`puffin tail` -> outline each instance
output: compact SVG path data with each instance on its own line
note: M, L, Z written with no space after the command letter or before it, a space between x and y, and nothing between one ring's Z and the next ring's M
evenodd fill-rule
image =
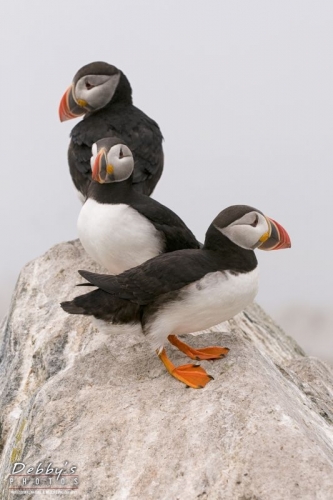
M61 302L60 305L65 312L72 314L85 314L84 309L81 307L75 304L75 298L73 301L69 301Z
M101 308L103 309L106 294L100 290L95 290L88 293L78 296L74 300L70 301L61 302L61 306L63 310L70 314L94 315L99 313Z
M93 316L97 319L101 319L108 322L123 323L131 323L140 322L140 307L138 304L132 303L126 300L120 299L100 289L97 289L85 294L78 296L71 301L65 301L60 304L63 310L70 314L76 314Z

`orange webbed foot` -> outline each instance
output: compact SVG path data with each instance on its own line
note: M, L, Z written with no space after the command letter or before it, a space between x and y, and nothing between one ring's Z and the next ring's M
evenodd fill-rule
M175 378L190 387L197 389L205 387L205 385L213 379L213 377L207 374L207 373L201 366L192 364L182 365L178 367L175 367L166 354L165 349L161 349L163 350L158 354L161 360L166 367L169 373Z
M188 364L186 365L182 365L178 367L175 367L171 374L173 376L188 386L196 389L203 388L211 380L213 380L213 377L207 374L207 372L199 365Z
M212 346L204 348L196 349L189 346L183 342L178 339L175 335L169 335L168 340L183 353L192 359L199 360L207 360L220 359L227 355L229 351L229 349L225 347Z

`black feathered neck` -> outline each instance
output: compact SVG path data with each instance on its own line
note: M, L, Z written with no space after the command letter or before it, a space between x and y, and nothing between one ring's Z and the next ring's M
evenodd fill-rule
M132 96L132 89L128 79L127 78L120 70L120 77L118 85L116 90L110 102L106 105L104 109L108 108L116 103L128 104L132 104L133 103Z
M203 250L213 251L215 253L222 259L228 269L238 272L248 272L256 268L257 264L257 259L253 250L247 250L237 245L224 235L212 224L211 224L206 233L206 235Z
M130 198L133 191L132 183L133 181L133 173L129 178L123 181L118 182L106 183L102 184L96 181L92 181L89 186L88 193L88 197L95 200L100 203L105 204L111 204L126 203L126 200Z

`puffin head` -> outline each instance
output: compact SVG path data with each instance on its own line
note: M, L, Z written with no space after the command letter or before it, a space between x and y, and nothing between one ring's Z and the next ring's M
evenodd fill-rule
M59 116L61 121L65 121L103 108L113 100L117 90L121 90L122 98L131 101L131 87L126 77L119 69L114 66L104 62L93 62L82 67L76 74L71 85L64 94L61 100L59 108Z
M213 226L225 236L234 243L244 249L253 250L257 248L264 250L275 250L291 247L291 240L286 230L278 223L272 219L266 216L260 211L252 207L245 205L233 205L220 212L213 222Z
M93 144L92 149L91 165L92 171L92 179L102 184L105 183L121 182L127 179L132 175L134 168L134 159L131 150L127 147L122 140L114 137L102 139Z

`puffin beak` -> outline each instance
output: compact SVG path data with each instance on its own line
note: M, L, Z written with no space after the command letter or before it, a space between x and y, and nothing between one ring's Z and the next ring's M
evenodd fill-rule
M71 85L66 91L63 96L60 102L59 109L59 116L61 122L72 119L85 114L88 111L82 107L83 106L78 105L74 98L73 89Z
M266 219L270 228L268 232L263 235L260 240L262 241L258 247L259 249L266 250L274 250L287 248L291 248L291 241L289 236L286 230L278 223L272 219L266 216Z
M107 168L107 152L105 148L101 148L101 149L98 153L95 159L92 170L92 179L97 182L101 183L105 182L101 179L100 173L105 173L104 177L105 179Z

